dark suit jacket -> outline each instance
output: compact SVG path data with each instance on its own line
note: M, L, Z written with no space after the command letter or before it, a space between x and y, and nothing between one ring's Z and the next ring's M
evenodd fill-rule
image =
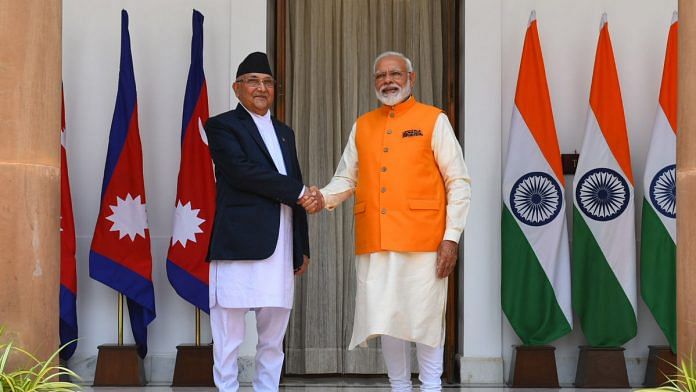
M304 185L297 157L293 130L284 124L271 118L282 151L287 175L279 173L251 116L240 104L236 109L210 118L205 127L212 158L214 162L217 185L217 196L216 211L209 251L209 260L260 260L270 257L275 250L279 232L280 204L283 203L293 208L293 266L296 271L303 263L303 255L309 256L307 217L305 210L296 203Z

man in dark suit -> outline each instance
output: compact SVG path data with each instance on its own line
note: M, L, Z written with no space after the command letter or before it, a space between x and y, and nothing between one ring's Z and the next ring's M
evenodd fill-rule
M210 247L210 316L214 347L214 377L216 386L223 392L235 391L239 389L237 357L245 332L245 314L252 309L255 313L258 336L253 384L255 391L277 391L284 356L282 344L292 306L294 287L293 276L304 274L309 264L309 245L306 213L300 202L311 210L322 204L315 189L310 190L304 186L297 158L294 131L271 116L269 110L274 100L275 84L267 57L264 53L256 52L249 55L239 66L233 88L240 102L237 108L209 119L205 127L217 180L217 207Z

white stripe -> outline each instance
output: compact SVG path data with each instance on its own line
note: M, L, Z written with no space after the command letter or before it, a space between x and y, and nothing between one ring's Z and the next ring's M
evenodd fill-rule
M661 106L658 104L658 110L647 156L643 188L645 197L648 202L662 222L674 242L676 243L676 219L670 218L657 211L650 200L649 194L650 186L652 180L658 171L669 165L675 164L676 160L676 136Z
M601 249L607 261L632 305L636 314L637 308L636 268L634 196L633 187L610 150L594 114L590 108L588 115L586 132L573 184L573 200ZM610 221L597 221L584 215L578 205L575 195L577 183L584 174L590 170L601 167L612 169L624 177L628 185L629 191L629 198L628 205L621 215Z
M561 210L552 222L542 226L531 226L524 223L515 218L537 257L553 288L557 301L570 325L572 326L570 266L569 250L564 197L562 196ZM510 202L510 193L515 182L524 175L531 172L544 172L556 180L556 176L532 135L515 104L513 111L508 146L508 150L503 179L503 199L505 204L512 213ZM558 183L562 193L564 192L562 184Z

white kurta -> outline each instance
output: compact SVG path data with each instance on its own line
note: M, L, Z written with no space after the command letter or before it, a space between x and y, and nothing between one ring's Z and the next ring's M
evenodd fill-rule
M384 251L356 256L356 299L353 331L349 349L365 343L368 339L381 335L386 335L435 347L443 346L445 337L445 310L447 295L447 279L439 279L436 275L436 252L403 252ZM468 215L470 196L470 181L460 146L446 115L440 114L436 121L431 143L432 150L445 184L447 195L446 227L443 240L459 241ZM356 128L354 124L347 144L334 176L328 185L321 190L326 202L326 208L332 210L339 204L352 195L358 180L358 156L355 141Z
M227 308L248 308L271 307L292 308L294 292L292 213L291 207L281 203L279 233L275 251L269 258L262 260L214 260L210 262L209 279L209 300L211 309L215 304ZM281 174L286 175L287 173L280 145L271 120L270 111L263 116L249 112L260 133L276 167Z

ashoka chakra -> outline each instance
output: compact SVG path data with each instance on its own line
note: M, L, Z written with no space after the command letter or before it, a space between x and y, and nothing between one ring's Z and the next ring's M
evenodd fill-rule
M510 195L510 204L513 214L522 222L528 225L535 226L541 226L550 222L559 214L562 204L562 194L561 189L556 179L544 172L530 172L519 178L513 186Z
M585 173L579 181L576 188L576 201L580 209L584 214L592 219L599 221L609 221L619 216L627 208L630 198L630 193L627 182L620 174L613 170L608 168L597 168Z
M663 215L674 219L676 216L676 165L672 164L665 167L658 172L651 181L649 192L649 196L652 203L653 207Z

